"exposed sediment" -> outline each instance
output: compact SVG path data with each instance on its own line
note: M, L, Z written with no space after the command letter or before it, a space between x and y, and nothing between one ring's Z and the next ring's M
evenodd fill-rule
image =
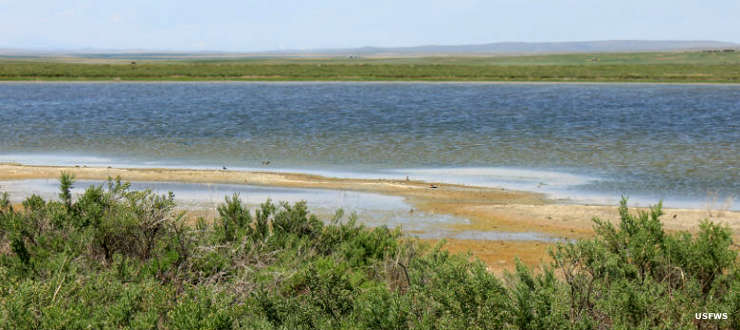
M401 180L328 178L316 175L289 173L191 169L159 169L53 166L36 166L13 164L0 164L0 180L49 179L58 178L61 172L73 173L78 179L101 180L118 176L127 181L143 181L244 184L283 187L332 189L370 192L401 196L416 209L427 213L446 214L469 219L469 223L452 225L455 230L469 231L537 232L565 238L584 238L593 234L592 217L613 221L618 221L617 206L562 204L549 200L542 194L496 188ZM478 241L449 239L448 249L455 251L469 250L496 269L511 269L515 255L522 255L524 262L531 265L546 259L546 249L553 243L520 241ZM736 242L740 237L740 212L718 209L664 209L663 224L668 231L681 230L695 231L703 220L708 219L728 225L734 233Z

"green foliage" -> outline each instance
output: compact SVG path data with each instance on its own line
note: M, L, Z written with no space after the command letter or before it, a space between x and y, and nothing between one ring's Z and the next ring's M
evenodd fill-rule
M266 203L251 211L234 195L226 199L212 225L201 218L195 226L184 225L182 213L176 211L173 194L157 195L149 191L131 191L129 185L116 179L72 197L73 178L64 174L61 181L60 201L46 201L34 195L24 200L22 210L13 210L6 195L0 196L0 324L0 328L165 328L188 329L274 328L295 329L330 328L438 328L481 329L644 328L739 327L740 275L729 229L706 221L696 234L663 232L660 220L660 204L648 212L629 214L624 200L620 209L621 220L615 224L595 218L595 239L561 244L552 252L554 263L535 272L520 264L503 282L490 273L483 263L405 238L400 231L383 227L365 228L352 216L345 220L341 212L326 223L309 213L305 203ZM729 320L694 320L696 312L727 312Z
M0 194L0 212L3 212L12 211L12 207L11 203L9 199L9 194L6 192L4 192Z
M489 56L383 57L361 59L329 58L255 58L149 61L132 65L128 62L86 63L68 63L49 59L0 62L0 80L112 80L251 80L388 81L569 81L622 82L738 82L740 78L740 52L716 53L691 52L659 53L554 54L525 56Z
M513 307L513 322L519 329L556 329L567 328L569 319L565 306L561 300L566 293L563 286L558 282L552 269L547 269L540 275L535 275L517 260L516 271L513 277L514 286L511 291ZM591 324L582 324L578 327L591 328Z
M238 237L243 236L247 233L241 233L240 236L238 232L251 229L249 226L252 221L249 211L242 206L238 193L235 193L231 199L225 197L225 204L218 206L217 210L221 218L221 226L223 233L223 240L226 242L234 241Z
M74 176L75 175L67 173L62 171L60 178L60 192L59 197L67 207L68 210L71 210L72 197L71 190L73 186Z
M639 212L635 215L628 212L626 198L620 204L620 221L617 226L599 219L594 219L597 236L593 240L561 245L552 254L555 267L562 272L569 291L570 319L579 322L606 324L619 328L666 328L685 327L691 325L693 313L702 312L709 310L733 314L738 304L731 287L738 284L737 252L731 249L732 242L730 230L726 227L706 222L701 225L696 237L686 232L668 234L663 231L659 218L662 214L660 203L648 212ZM713 321L725 328L738 323L736 319L727 321Z

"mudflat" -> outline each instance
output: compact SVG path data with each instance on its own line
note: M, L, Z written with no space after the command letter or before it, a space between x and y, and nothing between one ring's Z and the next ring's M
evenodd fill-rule
M243 184L282 187L331 189L370 192L401 196L417 210L434 214L446 214L469 219L469 223L451 225L461 232L532 232L546 234L567 239L586 238L593 235L592 222L593 217L615 222L619 219L617 205L586 205L558 203L541 194L504 189L417 181L396 180L332 178L315 175L295 173L192 169L37 166L13 164L0 164L0 180L49 179L58 178L62 172L73 173L77 179L104 180L110 177L120 177L125 181L140 181ZM445 248L454 252L470 251L496 271L514 268L514 257L519 256L525 264L536 265L547 260L547 248L555 243L528 241L499 241L448 239ZM665 229L669 231L685 230L696 231L703 220L707 219L727 225L735 233L734 240L740 240L740 212L723 209L665 209L662 221Z

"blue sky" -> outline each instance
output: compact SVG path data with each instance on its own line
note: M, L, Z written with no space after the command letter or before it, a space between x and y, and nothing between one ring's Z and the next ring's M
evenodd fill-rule
M355 1L351 0L301 1L288 0L254 1L211 0L207 1L174 0L130 1L80 0L54 1L38 0L0 0L0 48L73 49L136 49L245 51L376 46L406 46L436 44L466 44L511 41L537 42L630 39L712 40L740 42L740 0L707 0L703 1L669 0L539 0L456 0L452 1L432 0L392 0Z

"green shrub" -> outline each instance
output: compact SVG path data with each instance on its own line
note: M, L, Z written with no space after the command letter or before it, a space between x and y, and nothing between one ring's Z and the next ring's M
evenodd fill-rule
M599 219L594 219L596 236L593 240L560 245L552 254L555 268L562 273L569 291L570 320L595 322L621 328L669 328L690 326L695 321L689 317L698 312L723 312L732 314L738 304L731 288L738 285L737 252L732 249L731 231L726 227L706 222L701 225L696 236L686 232L671 234L665 233L659 220L662 212L660 203L648 212L639 212L635 215L628 212L626 198L620 204L620 221L617 226ZM733 320L711 321L728 328Z
M186 226L171 194L157 195L149 191L133 191L118 179L90 188L75 198L71 193L73 178L66 174L61 177L59 201L46 201L35 194L23 201L23 210L13 210L7 194L0 195L0 308L0 328L201 328L205 329L256 328L310 329L315 328L463 328L467 329L650 328L738 328L740 324L740 274L729 228L708 222L702 224L697 233L665 233L660 222L660 204L648 212L630 213L624 200L620 207L620 220L617 224L595 219L595 238L561 244L551 252L554 262L535 272L520 264L504 283L489 272L483 263L443 251L441 244L431 247L403 236L401 232L383 227L365 228L354 215L345 220L342 211L325 223L309 212L305 203L265 203L251 212L235 194L218 207L219 217L210 225L201 218L195 226ZM729 320L695 320L694 312L728 312Z

